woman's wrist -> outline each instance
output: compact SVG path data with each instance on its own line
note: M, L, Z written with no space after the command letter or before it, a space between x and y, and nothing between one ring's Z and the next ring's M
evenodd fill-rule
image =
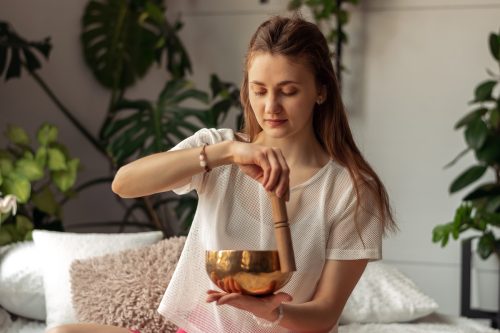
M227 145L227 164L233 164L234 162L234 147L236 142L234 141L226 141Z
M208 166L212 169L219 166L230 164L232 164L232 141L222 141L222 142L207 146L205 150L206 160Z
M282 320L284 316L283 308L283 304L281 302L280 305L272 311L270 316L265 319L262 319L258 317L253 314L252 315L253 318L259 326L267 328L270 328L279 326L279 325Z

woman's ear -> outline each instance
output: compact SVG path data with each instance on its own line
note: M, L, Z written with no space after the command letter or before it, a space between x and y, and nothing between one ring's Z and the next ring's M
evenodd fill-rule
M326 85L321 85L321 87L318 92L317 100L317 104L321 104L326 100L327 96L327 94Z

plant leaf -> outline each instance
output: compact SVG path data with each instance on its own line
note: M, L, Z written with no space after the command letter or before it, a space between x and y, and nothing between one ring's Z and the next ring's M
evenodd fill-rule
M24 48L22 49L24 57L26 61L25 63L29 71L34 71L40 68L41 67L41 63L40 62L36 57L31 50L27 48Z
M488 136L485 142L480 149L476 150L475 154L477 159L491 165L492 164L500 162L500 149L497 148L500 147L500 136Z
M488 184L483 184L479 186L471 192L465 196L462 200L465 201L469 201L492 196L500 195L500 186L496 184L486 183Z
M53 171L52 175L54 182L58 188L62 192L67 192L75 183L77 178L77 174L80 161L77 157L68 161L67 165L67 169L65 170Z
M488 212L496 212L499 210L500 206L500 196L499 196L488 197L488 201L485 207L485 210Z
M25 239L27 234L31 231L33 230L33 223L25 216L21 215L17 215L16 218L16 228L19 233L19 234L23 235L23 239Z
M32 41L28 43L30 47L34 48L38 51L47 59L49 58L52 47L50 39L50 37L46 37L41 41Z
M8 125L5 135L13 144L20 145L29 145L30 141L29 137L26 131L20 127L15 125Z
M492 96L491 96L493 89L497 83L497 81L489 80L483 82L476 87L475 92L475 98L473 102L481 102L488 101L492 100Z
M446 245L449 239L449 234L451 229L453 225L453 221L449 223L435 226L432 232L433 236L432 241L435 243L441 242L441 247L447 246Z
M26 203L30 197L31 191L31 184L29 180L25 177L15 172L11 172L3 176L5 176L2 186L2 192L4 195L11 194L16 195L18 203Z
M457 226L459 226L463 224L469 224L471 221L472 207L470 204L466 203L462 203L456 210L454 219L453 224Z
M54 126L49 124L43 124L39 129L37 132L37 139L39 143L43 146L47 146L52 143L56 142L58 135L58 131L57 127Z
M191 62L187 52L181 40L178 36L178 33L184 24L177 19L172 26L167 20L163 26L161 39L159 40L158 47L163 47L156 52L156 60L159 64L164 52L166 55L166 67L174 79L177 79L185 77L187 73L192 73Z
M6 67L5 79L6 81L12 78L21 76L22 63L21 54L23 55L26 68L30 71L34 71L40 67L40 62L33 51L36 50L42 53L47 59L51 50L50 38L46 38L40 42L29 42L17 34L10 25L4 21L0 21L0 40L2 45L0 47L0 75L4 74ZM10 58L8 64L7 59L10 53Z
M57 215L60 209L60 207L55 198L52 192L48 186L45 186L41 192L34 194L32 200L35 206L40 210L52 216Z
M495 239L494 235L490 232L483 234L480 238L478 243L477 252L480 256L481 258L485 260L486 259L494 252L495 248Z
M497 107L491 110L490 111L490 116L489 118L490 126L498 131L499 129L500 131L500 109Z
M82 30L81 39L85 61L91 69L96 79L104 86L113 89L130 87L138 79L143 77L154 61L155 57L155 46L161 35L162 26L149 19L147 25L140 18L145 13L145 8L130 1L112 0L91 0L85 8L82 23Z
M452 183L448 192L452 193L456 192L464 188L480 178L484 174L488 167L483 165L476 165L478 166L473 166L468 169L458 176Z
M174 79L167 81L164 87L161 92L158 101L163 105L167 104L169 99L174 96L177 92L182 90L191 88L193 85L193 83L187 80L183 79Z
M22 158L23 159L19 159L16 163L16 172L24 176L30 181L34 181L42 179L44 175L44 171L36 161L32 159Z
M493 57L498 61L500 61L500 34L498 35L497 35L494 33L490 33L489 38L489 45L490 51Z
M48 166L49 170L54 171L65 170L67 169L66 160L65 154L58 148L49 148L48 151Z
M467 125L478 118L480 118L488 112L487 108L482 107L480 108L470 112L463 117L455 124L454 129L458 129L465 125Z
M14 240L10 233L9 232L8 226L3 226L5 227L0 228L0 246L3 246L12 243Z
M500 226L500 213L494 213L486 212L482 212L481 215L485 221L485 223L493 226L498 227Z
M137 113L130 115L132 116L116 119L108 123L108 124L104 129L103 133L103 137L104 139L108 139L112 136L116 134L121 130L133 123L140 121L142 116L142 112L135 112ZM142 111L144 109L138 109Z
M0 45L0 75L2 75L3 71L4 71L7 60L7 47L5 47L2 45Z
M465 138L467 143L469 147L476 150L482 147L482 146L486 140L488 134L488 130L487 126L481 118L477 118L470 122L467 127L465 131Z
M133 140L130 140L121 146L117 153L116 157L118 165L123 165L126 159L127 158L134 154L141 146L143 146L146 141L147 138L151 137L151 134L146 131L144 131L144 132L135 137Z
M33 241L32 234L32 230L31 230L27 232L23 240L26 241Z
M452 166L463 156L472 149L469 147L468 147L457 155L454 159L443 167L444 169L448 168Z
M10 79L15 77L19 77L21 72L21 61L19 51L20 50L16 47L15 47L11 49L11 52L10 63L8 67L5 79L6 81Z
M14 164L10 159L4 158L0 158L0 173L6 175L10 173L11 173L14 168Z
M474 219L474 223L473 228L482 232L483 232L486 230L487 226L487 221L482 217L484 216L479 216Z
M48 157L48 151L46 147L42 146L40 146L37 150L35 156L35 160L41 169L44 169L47 163Z

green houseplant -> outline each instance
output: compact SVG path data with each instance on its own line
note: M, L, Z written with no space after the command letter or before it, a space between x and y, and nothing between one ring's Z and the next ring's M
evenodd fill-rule
M166 19L163 1L155 0L138 0L127 2L116 0L93 0L88 3L83 15L81 40L86 62L98 82L104 87L110 90L111 94L107 116L100 130L98 140L105 149L114 170L138 157L170 149L178 142L203 127L217 127L225 118L232 106L239 107L239 92L235 85L221 81L215 74L211 76L210 94L195 88L186 77L192 70L188 54L177 34L183 26L178 20L172 24ZM174 234L171 224L173 220L179 221L183 227L184 233L188 229L196 208L197 199L194 194L180 197L175 195L163 193L137 199L134 203L127 206L124 216L124 221L133 220L135 214L145 216L167 236ZM143 76L154 63L161 64L164 59L166 64L165 68L170 76L156 101L148 101L143 99L129 100L126 96L127 89Z
M5 22L0 22L0 75L8 79L19 77L22 70L28 73L40 86L64 115L87 140L95 148L107 159L112 173L127 162L140 156L169 149L178 141L188 136L201 127L216 127L223 120L232 107L239 107L239 92L235 85L220 80L216 75L211 76L211 94L196 89L185 77L191 70L191 64L187 53L177 35L183 24L179 20L172 24L165 18L165 8L160 0L136 0L130 1L108 0L90 0L87 5L82 16L82 33L80 37L85 61L98 83L111 92L106 115L97 136L93 135L74 115L37 72L41 65L37 55L42 54L47 60L52 46L49 37L39 42L28 41L20 36ZM196 205L196 196L164 198L161 194L125 202L116 196L125 211L120 225L127 223L144 224L141 219L161 230L169 237L173 232L170 224L176 220L188 226ZM126 98L127 89L141 80L155 63L164 66L170 75L158 101L130 100ZM79 192L91 186L112 182L113 175L102 175L76 187L74 191ZM194 126L188 118L196 119ZM202 106L195 109L193 104ZM98 222L103 225L111 222Z
M31 231L35 228L40 229L63 230L61 221L62 217L62 206L70 198L74 196L73 187L77 178L79 167L79 159L70 156L66 147L57 140L58 130L54 125L44 124L37 131L36 136L38 147L33 146L27 133L21 127L9 125L4 133L8 140L7 144L0 152L0 191L5 198L15 198L14 208L0 215L0 246L17 241L31 239Z
M479 238L477 252L484 260L494 253L500 257L500 238L494 234L500 224L500 95L498 89L500 78L500 73L488 72L491 78L480 83L475 89L474 98L470 103L473 109L456 123L455 130L463 129L467 148L456 157L448 166L452 165L467 152L473 151L477 162L459 175L450 185L449 192L454 193L478 181L489 171L493 174L494 180L484 182L478 185L465 196L456 211L452 222L436 226L433 230L433 242L440 243L442 247L447 244L450 236L457 240L460 234L468 230L474 230ZM489 49L500 70L500 32L496 34L492 32L489 36Z

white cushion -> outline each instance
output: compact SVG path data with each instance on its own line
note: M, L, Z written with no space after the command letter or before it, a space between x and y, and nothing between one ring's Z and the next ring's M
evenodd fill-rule
M435 300L421 292L412 280L411 280L394 267L378 262L372 262L368 264L366 269L352 293L345 306L340 319L340 324L359 323L382 323L405 322L413 320L427 315L437 310L438 306Z
M83 259L95 256L99 256L127 249L142 247L155 243L162 239L162 233L158 231L126 234L81 234L33 230L33 238L43 264L44 287L47 313L46 320L48 329L62 324L77 322L71 300L70 276L69 271L71 263L76 259Z
M31 319L45 320L46 315L42 269L34 243L30 242L21 242L10 245L0 257L0 306L12 313Z

